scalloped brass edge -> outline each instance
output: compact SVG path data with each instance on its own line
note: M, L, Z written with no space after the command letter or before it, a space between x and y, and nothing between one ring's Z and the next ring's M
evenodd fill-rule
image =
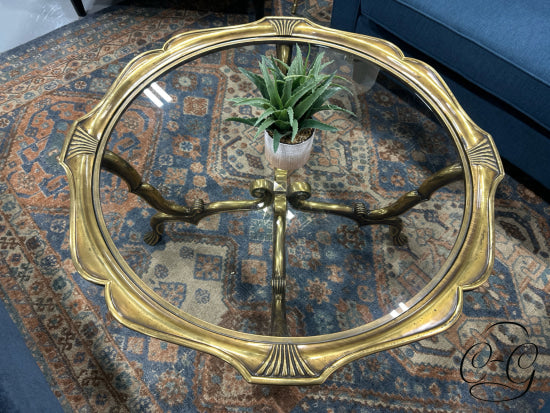
M124 325L148 335L210 353L230 363L250 382L269 384L320 384L338 368L358 358L415 341L443 331L455 322L462 310L463 290L475 288L488 279L493 263L493 214L494 192L503 175L502 165L490 135L478 128L465 113L439 75L429 66L418 60L405 57L397 47L383 40L326 28L300 18L282 17L269 17L249 24L181 33L169 40L162 49L150 51L138 56L128 64L100 102L86 115L77 120L67 135L60 159L68 177L71 196L70 240L72 257L77 269L85 279L104 285L107 305L114 317ZM120 263L121 258L105 229L98 203L99 161L105 149L106 139L121 113L130 102L150 81L180 63L212 51L241 44L268 42L309 42L335 48L372 61L393 74L415 90L439 116L454 138L464 167L466 195L464 219L458 238L444 267L422 299L398 317L391 319L387 316L377 322L343 332L311 337L275 337L246 334L211 325L184 313L162 300L136 278L129 266Z

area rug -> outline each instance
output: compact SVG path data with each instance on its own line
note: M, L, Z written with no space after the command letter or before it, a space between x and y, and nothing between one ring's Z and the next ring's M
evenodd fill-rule
M481 287L465 294L463 315L452 328L434 337L360 359L338 370L323 385L278 387L248 384L230 365L212 356L142 335L119 324L107 311L101 287L87 282L76 272L70 256L68 231L69 195L64 171L57 162L61 147L71 123L91 109L101 98L124 66L139 52L161 47L164 41L179 31L246 23L252 16L172 7L151 7L133 2L88 17L0 56L0 298L49 386L64 411L199 412L251 411L276 412L495 411L548 412L550 399L550 205L528 189L507 176L496 192L495 266L492 275ZM329 295L328 286L339 283L337 273L330 282L313 278L300 287L307 297L324 305L317 319L307 309L295 312L295 326L321 324L348 327L349 314L362 312L348 302ZM159 293L174 291L166 280L167 269L143 260L137 248L144 248L114 210L105 210L111 226L119 229L120 241L127 246L127 258L158 282ZM297 13L323 24L329 24L331 3L323 0L300 0ZM230 172L216 164L216 153L207 169L194 162L194 184L198 187L212 177L215 167L219 175ZM319 259L296 238L293 255L311 271ZM262 261L251 257L247 263L234 265L247 275L250 286L259 284L254 278ZM290 14L291 1L267 2L267 13ZM212 281L215 265L211 255L200 257L206 281ZM222 323L245 330L248 310ZM389 86L378 97L398 108L400 98ZM251 239L246 253L258 258L265 239ZM227 226L234 236L248 237L236 219ZM180 254L190 254L176 227L171 239L181 243ZM112 202L126 203L129 198L113 190ZM358 239L350 230L343 235L348 246ZM382 160L392 161L390 149L377 151ZM179 147L187 157L198 156L192 148ZM441 217L428 217L426 221L442 227ZM384 116L372 114L371 122L384 122ZM207 300L206 289L194 299ZM211 238L206 243L219 246L218 240ZM191 238L195 245L205 240Z

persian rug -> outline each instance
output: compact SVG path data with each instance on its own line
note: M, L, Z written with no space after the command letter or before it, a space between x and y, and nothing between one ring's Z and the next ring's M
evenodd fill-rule
M119 324L107 311L101 287L86 281L76 272L69 251L69 194L66 176L57 159L70 125L96 105L125 65L138 53L159 47L176 32L246 23L252 15L186 9L180 7L151 7L145 2L130 2L87 17L32 42L0 55L0 299L49 387L64 411L199 412L249 411L279 412L492 411L548 412L550 400L550 204L508 176L497 189L495 208L495 265L489 280L476 290L465 293L463 315L449 330L428 339L359 359L336 371L322 386L279 386L248 385L233 367L215 357L140 334ZM156 291L183 309L190 298L197 303L226 303L216 323L232 328L253 330L266 321L257 309L267 304L261 291L269 234L261 231L253 215L247 222L246 215L222 224L215 218L206 223L206 229L227 225L226 232L240 242L232 243L191 232L181 223L166 232L181 259L193 261L198 278L196 285L177 284L171 277L168 241L153 250L141 243L142 230L131 227L135 222L147 222L120 181L105 174L105 217L128 261L153 284ZM205 165L199 141L175 142L163 158L162 138L155 135L153 107L136 101L138 110L128 112L112 137L112 146L135 152L136 159L147 165L146 147L133 146L132 135L160 142L155 149L164 165L149 165L151 181L166 171L165 181L178 181L187 173L196 191L217 177L234 180L236 188L249 178L231 173L231 164L211 147ZM340 277L338 256L326 257L334 262L327 280L311 277L292 286L318 305L318 312L297 308L291 313L291 326L301 334L317 334L303 327L320 325L336 329L349 328L353 314L369 318L366 308L329 292L348 280ZM314 274L329 242L325 233L317 233L315 246L291 235L289 264ZM185 79L164 79L175 87L192 88L206 103L215 85L215 72L222 63L215 60L190 67ZM383 129L392 111L398 112L403 104L398 93L382 82L373 97L386 105L387 113L371 112L371 127ZM300 0L297 14L323 24L329 24L331 3L323 0ZM404 184L390 179L403 160L391 158L394 149L381 146L376 155L387 165L380 192ZM436 232L456 217L448 210L425 217L424 223ZM235 292L221 275L236 270L247 277L248 289ZM349 251L360 240L355 232L345 228L334 243ZM284 0L266 4L266 13L290 15L291 2ZM208 129L224 130L219 118L211 117L207 123L194 123L193 137ZM187 171L169 156L171 151L191 161ZM388 274L380 289L396 287ZM377 298L366 295L357 301L377 303ZM392 132L408 134L405 122ZM236 151L231 161L237 166L243 155ZM373 227L368 236L375 237L381 230ZM239 248L248 259L239 263ZM166 185L165 191L177 191L176 185ZM261 168L250 156L246 161ZM230 195L243 195L235 190Z

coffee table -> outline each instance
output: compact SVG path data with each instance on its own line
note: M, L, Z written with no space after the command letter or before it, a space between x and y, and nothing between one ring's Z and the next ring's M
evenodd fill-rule
M464 290L475 288L488 279L493 263L493 200L495 188L503 176L502 165L491 137L470 120L435 71L420 61L404 57L396 47L382 40L329 29L299 18L270 17L251 24L183 33L172 37L162 49L146 52L129 63L94 110L75 122L68 135L60 159L67 172L71 190L71 249L75 266L85 279L105 286L105 298L112 315L124 325L151 336L213 354L232 364L249 382L276 384L320 384L336 369L360 357L415 341L446 330L460 316ZM254 108L233 106L228 99L257 93L238 68L254 69L263 54L288 59L296 44L313 55L322 51L353 92L332 98L357 114L355 118L338 112L321 112L321 119L340 128L337 133L320 133L308 165L295 171L272 170L263 157L263 142L253 139L254 128L224 120L230 116L251 114Z

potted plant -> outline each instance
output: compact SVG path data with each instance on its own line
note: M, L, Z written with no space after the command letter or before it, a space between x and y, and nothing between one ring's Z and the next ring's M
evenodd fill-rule
M338 129L313 118L314 113L326 110L338 110L354 115L352 112L337 105L328 103L328 99L341 90L351 93L347 88L334 82L335 79L343 79L334 73L324 74L320 72L333 62L323 62L324 52L319 53L313 62L309 63L309 53L304 59L300 48L296 46L296 55L289 65L277 59L263 56L259 64L261 75L240 68L240 70L259 90L261 97L233 98L232 102L239 105L249 105L264 110L259 116L250 118L230 117L227 121L234 121L257 127L256 138L263 133L265 142L265 154L269 163L275 168L291 170L300 168L306 163L311 152L314 133L316 129L334 132Z

